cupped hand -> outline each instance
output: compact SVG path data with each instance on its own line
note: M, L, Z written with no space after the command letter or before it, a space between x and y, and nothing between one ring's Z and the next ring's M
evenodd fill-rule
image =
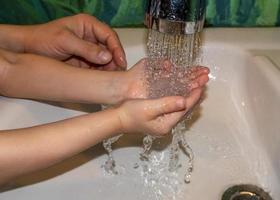
M186 98L177 96L169 97L164 97L159 99L143 100L134 100L128 101L118 108L118 114L123 133L135 133L148 134L155 136L162 136L168 134L171 130L197 102L200 98L202 92L202 88L198 88L191 91L190 95Z
M175 96L165 97L157 99L145 99L148 97L145 79L145 59L140 61L128 71L126 75L128 88L125 99L133 99L135 100L126 101L119 109L119 117L122 127L122 131L125 133L135 132L144 134L148 133L155 136L161 136L169 133L174 126L182 119L185 117L186 113L192 109L197 103L198 103L205 85L208 81L209 68L198 66L191 69L190 73L185 78L189 80L189 94L185 97ZM165 70L170 70L170 66L168 63Z
M125 69L127 64L125 54L123 48L117 35L111 28L94 17L86 14L79 14L77 15L63 18L44 24L32 26L29 27L29 33L26 37L24 46L25 52L40 54L64 61L68 63L76 66L89 68L96 67L108 70Z
M146 59L142 59L137 63L129 70L126 73L125 78L126 82L125 84L127 89L123 91L125 91L124 98L122 99L129 99L148 98L148 91L147 84L148 86L147 78L145 73L145 69L147 60ZM207 83L209 79L208 75L210 70L206 67L200 66L196 66L191 69L190 73L186 74L185 78L188 80L189 84L188 88L191 90L201 87L204 87L206 83ZM167 65L163 66L167 74L168 72L172 66L168 63L165 64Z

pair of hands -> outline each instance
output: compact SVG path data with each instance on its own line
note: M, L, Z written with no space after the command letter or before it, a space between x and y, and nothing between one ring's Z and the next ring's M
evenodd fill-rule
M75 16L63 18L46 24L38 25L29 27L29 34L25 36L24 52L39 54L53 58L78 67L111 70L125 70L127 64L124 51L116 33L109 27L90 15L80 14ZM201 95L203 87L207 83L209 70L207 68L197 67L193 72L193 77L190 96L186 98L182 97L167 97L151 100L142 100L147 98L145 84L143 84L145 60L142 60L125 73L124 77L128 86L123 96L126 101L121 106L114 108L119 119L123 133L133 132L148 133L155 135L163 135L169 133L172 128L176 125L189 109L191 109L198 101Z
M129 85L126 99L139 99L137 100L127 101L120 107L119 116L123 128L123 132L127 133L131 132L135 133L148 133L155 136L160 136L168 134L171 130L181 119L185 117L186 113L192 109L200 100L204 87L208 80L209 68L198 66L192 69L192 72L185 78L190 81L189 88L190 92L188 97L175 96L165 97L157 99L144 100L147 96L146 91L147 91L145 83L141 82L144 80L144 74L145 60L143 59L134 66L127 72L128 80L128 85Z

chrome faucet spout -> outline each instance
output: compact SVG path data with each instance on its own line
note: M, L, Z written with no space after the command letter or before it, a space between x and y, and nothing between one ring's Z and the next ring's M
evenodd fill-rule
M159 31L159 32L175 34L193 34L199 32L203 29L206 7L206 0L147 0L147 6L145 23L148 28L155 29Z

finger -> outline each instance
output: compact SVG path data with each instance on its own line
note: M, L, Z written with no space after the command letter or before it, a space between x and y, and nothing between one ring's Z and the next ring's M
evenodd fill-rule
M191 82L190 83L190 89L194 89L198 87L204 86L208 81L209 79L208 75L210 71L209 68L200 66L194 67L196 68L191 69L191 72L189 76L188 74L188 78Z
M65 63L69 64L76 67L85 68L92 68L93 66L93 64L85 59L82 58L77 56L73 56L68 59L64 61L66 62Z
M128 66L122 67L124 66L120 66L119 62L118 64L115 58L117 57L121 57L117 55L115 55L116 53L115 51L111 52L112 51L108 49L107 46L99 42L99 46L100 46L108 50L112 53L113 57L113 58L109 64L105 64L107 65L105 66L104 67L111 71L116 70L121 71L125 71L127 67Z
M204 66L196 65L198 66L194 66L192 69L192 71L198 71L196 70L206 69L204 70L208 69L209 71L209 68Z
M185 109L186 103L185 99L182 97L176 96L172 96L174 97L164 97L159 99L149 100L146 101L147 105L146 110L148 111L151 118L152 119L156 118L159 116L170 113L175 112L181 111Z
M210 69L207 67L202 67L203 72L207 74L209 74L210 73Z
M180 120L181 122L181 118L182 120L185 114L185 111L179 111L177 112L170 113L168 114L163 116L163 118L167 119L165 121L165 125L167 128L167 130L171 130Z
M209 80L209 79L208 75L204 74L201 75L192 81L191 81L190 85L190 89L192 90L197 88L199 87L203 87Z
M207 75L205 74L201 75L197 78L197 81L200 87L201 87L205 86L208 81L209 81L209 77L207 73Z
M192 110L193 106L197 103L201 96L202 92L202 88L200 87L195 89L194 89L186 99L185 101L186 103L185 108L186 106L186 112L188 112L191 108Z
M103 66L104 70L109 71L115 71L124 70L118 66L113 59L111 62Z
M203 74L209 74L210 71L209 68L201 66L199 67L198 68L196 72L196 76L199 76Z
M64 61L66 63L76 67L80 67L80 62L76 59L71 57L71 58Z
M196 67L191 70L190 77L192 79L194 79L199 76L203 74L209 74L210 71L209 68L200 66L198 66Z
M65 43L64 47L66 51L73 55L81 57L85 59L90 62L97 64L105 64L109 63L112 59L112 57L111 53L107 50L101 47L96 44L91 43L87 41L85 41L77 37L73 34L72 36L72 34L68 37L68 41L72 41L70 42L65 42Z
M202 92L202 88L198 88L200 89L196 89L191 92L190 96L186 98L185 103L186 101L186 109L183 111L172 112L163 116L165 118L166 118L164 126L167 127L168 130L175 126L180 120L184 118L185 114L192 109L197 104L201 97Z
M98 41L104 44L109 49L113 56L113 58L118 65L123 68L125 68L127 67L127 63L125 53L117 34L107 25L99 21L95 18L94 17L90 17L90 20L92 25L92 29L93 33Z
M122 49L118 48L114 48L116 49L113 48L112 52L113 50L113 59L118 66L123 70L126 70L127 68L127 62L125 53L123 49L121 48Z
M163 61L163 68L166 72L170 72L172 68L172 62L166 59L166 60Z

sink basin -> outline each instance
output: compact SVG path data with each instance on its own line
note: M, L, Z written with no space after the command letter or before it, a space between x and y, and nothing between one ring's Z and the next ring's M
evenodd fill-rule
M280 199L280 122L280 72L268 56L254 56L247 48L233 44L206 40L203 44L202 63L211 69L210 79L203 104L195 111L194 116L189 123L189 129L186 133L187 139L195 154L194 170L190 184L183 184L183 172L179 172L175 181L170 179L170 183L163 184L166 179L162 179L152 185L146 182L141 175L141 167L136 167L134 163L139 163L139 154L141 142L141 137L123 137L115 146L114 156L121 174L115 176L106 174L101 167L107 157L100 144L57 165L45 170L18 179L0 194L0 200L64 199L73 200L80 199L84 200L99 199L107 200L116 199L148 199L152 200L165 199L201 199L214 200L221 199L223 192L231 186L239 184L253 184L263 188L275 199ZM10 129L31 126L67 118L95 109L93 106L56 104L0 97L0 129ZM125 47L130 67L145 55L145 47L143 42L144 32L140 30L121 30L120 35ZM168 156L168 151L164 148L154 152L155 156ZM169 138L160 140L160 144L168 145ZM184 164L186 158L182 155L180 162Z

